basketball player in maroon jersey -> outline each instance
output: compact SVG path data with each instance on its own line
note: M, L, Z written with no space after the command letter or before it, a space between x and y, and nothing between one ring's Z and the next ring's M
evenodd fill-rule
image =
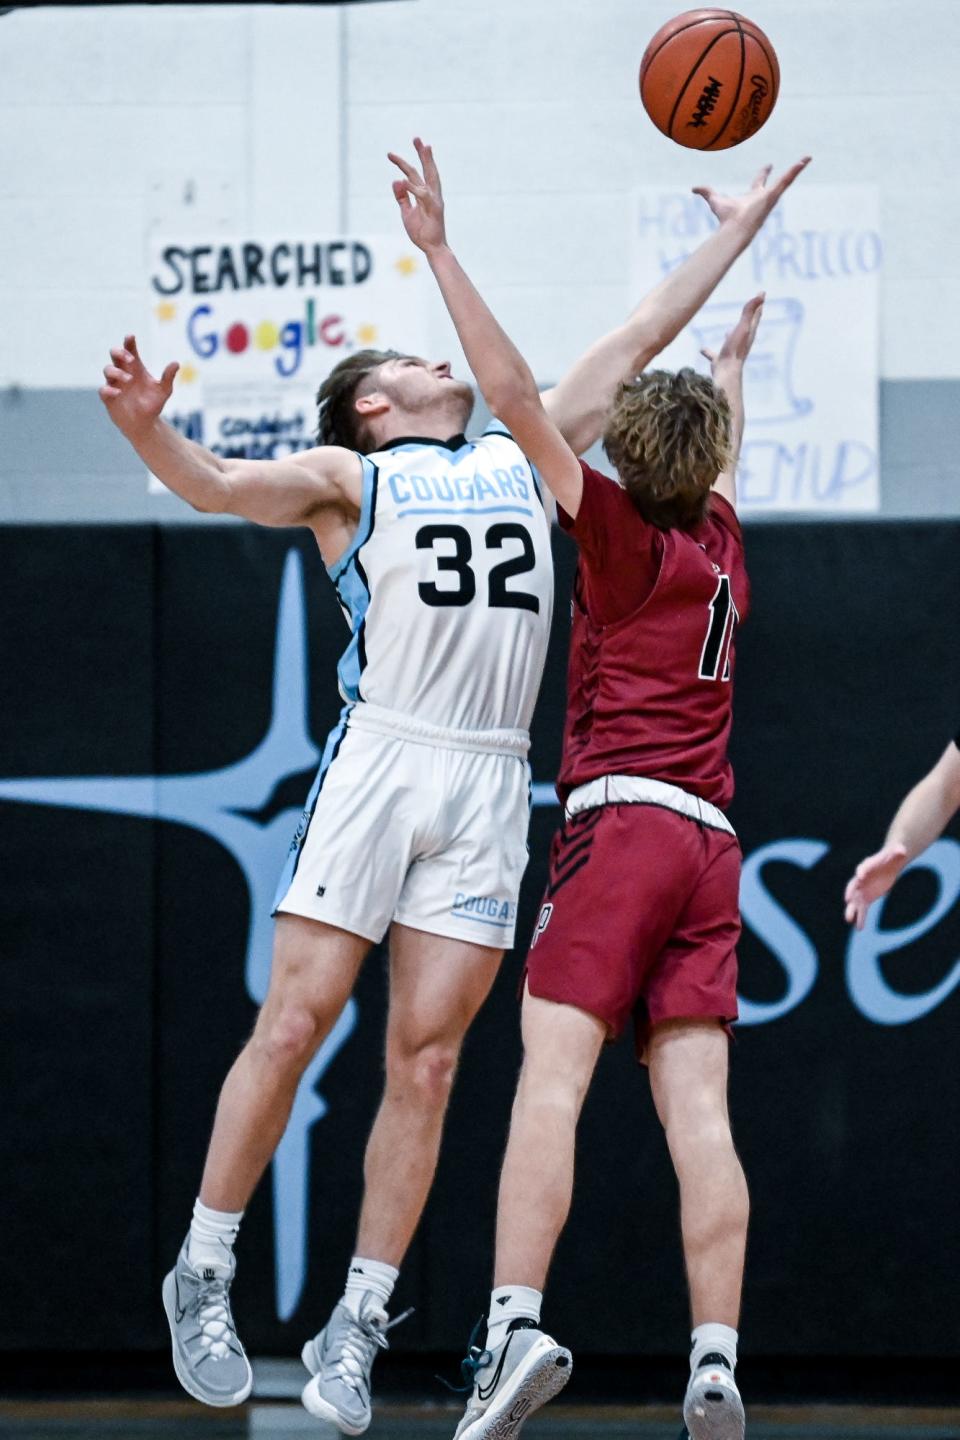
M742 368L758 326L763 297L750 301L712 364L712 381L691 371L649 373L620 387L605 428L605 447L620 476L619 485L578 460L544 411L531 371L470 282L446 243L439 177L430 148L416 142L424 174L393 155L405 178L393 185L409 235L424 249L486 402L534 462L558 502L560 523L580 545L569 672L569 704L559 788L567 816L552 850L548 888L527 963L522 1012L524 1058L501 1180L494 1284L485 1348L471 1347L464 1369L475 1383L455 1440L510 1440L533 1410L560 1390L570 1374L571 1354L539 1329L543 1286L571 1201L576 1124L602 1047L632 1021L680 1185L682 1230L694 1329L684 1420L692 1440L741 1440L745 1416L733 1374L749 1203L727 1113L728 1025L737 1016L735 948L739 934L739 845L723 810L734 790L727 749L730 726L735 627L750 601L733 480L743 427ZM802 164L766 192L767 170L754 182L755 203L768 213Z

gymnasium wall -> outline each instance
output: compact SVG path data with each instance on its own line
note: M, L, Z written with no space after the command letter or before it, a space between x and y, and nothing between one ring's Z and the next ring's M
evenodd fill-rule
M144 330L146 239L152 231L381 231L398 225L384 153L421 131L435 142L443 167L452 239L545 384L629 308L627 194L637 182L742 185L768 157L779 166L809 149L818 183L871 182L880 186L886 259L882 297L881 482L885 514L956 514L955 456L960 438L960 367L952 319L960 310L960 189L944 182L953 165L951 129L960 18L955 0L752 1L751 15L775 37L783 65L783 95L763 135L740 149L701 159L661 138L641 113L634 77L646 37L676 8L669 0L638 6L634 0L393 0L349 7L227 6L84 7L15 13L0 19L0 520L194 518L177 500L145 494L141 469L107 425L93 393L108 347L129 328ZM458 358L450 327L434 301L430 328L436 353Z

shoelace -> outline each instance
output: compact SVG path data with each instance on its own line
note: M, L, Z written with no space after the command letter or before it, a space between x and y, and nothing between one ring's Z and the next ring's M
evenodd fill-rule
M486 1324L486 1317L481 1317L474 1327L469 1339L467 1353L460 1365L461 1374L464 1384L459 1386L453 1385L441 1376L434 1377L451 1392L457 1394L470 1394L475 1386L477 1372L492 1362L492 1354L488 1349L482 1348L476 1343L481 1329Z
M190 1307L200 1328L197 1337L209 1356L215 1359L221 1359L227 1356L232 1348L229 1342L234 1333L227 1288L228 1282L224 1277L200 1282L194 1302Z
M334 1367L334 1373L355 1392L359 1393L360 1383L366 1384L366 1372L377 1348L385 1350L390 1347L385 1333L414 1313L412 1306L392 1320L382 1325L362 1317L351 1317L349 1330L343 1343L341 1355Z

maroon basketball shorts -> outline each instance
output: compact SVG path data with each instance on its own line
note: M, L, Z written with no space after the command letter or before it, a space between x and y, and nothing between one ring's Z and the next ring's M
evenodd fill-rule
M615 1040L632 1017L638 1058L643 1058L651 1027L667 1019L715 1018L727 1025L737 1018L737 943L740 932L739 891L741 852L735 836L659 806L647 804L609 804L581 812L566 821L552 843L548 883L526 963L525 978L532 995L578 1007L602 1020Z

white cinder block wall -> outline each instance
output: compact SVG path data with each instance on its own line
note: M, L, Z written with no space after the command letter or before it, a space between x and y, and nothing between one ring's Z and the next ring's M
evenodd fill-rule
M605 324L617 320L624 302L627 267L626 192L638 182L743 185L767 159L780 166L808 151L816 158L811 177L822 183L871 182L880 185L887 265L884 280L881 373L887 378L956 377L960 371L954 328L960 317L960 200L956 152L947 118L960 62L960 2L949 0L743 0L742 8L766 30L779 52L782 76L781 100L763 132L741 148L705 157L683 150L653 129L637 99L637 68L648 37L688 0L422 0L412 4L360 6L350 12L347 98L349 213L354 226L376 228L390 219L381 156L387 145L421 130L435 141L446 177L452 237L543 379L553 375Z
M108 344L142 323L147 309L146 241L151 230L213 232L298 229L335 233L339 226L341 20L337 8L212 5L66 9L14 12L0 23L0 386L80 387L95 384Z
M951 121L960 61L960 0L744 0L744 7L774 40L784 80L777 110L763 132L742 148L705 157L681 150L654 130L638 103L637 68L648 37L689 0L382 0L349 6L167 6L13 12L0 21L0 397L36 389L94 390L108 345L130 328L142 328L147 308L145 242L150 230L211 232L382 231L398 224L384 152L421 133L433 141L442 165L454 243L543 382L550 380L604 328L617 322L629 306L627 194L638 181L742 186L767 158L779 166L809 150L818 182L872 181L881 187L885 245L881 372L885 380L955 380L960 374L960 194ZM437 352L459 358L438 304L430 322Z
M453 237L481 283L523 343L538 374L548 379L601 327L618 319L628 298L625 192L640 180L739 185L768 157L779 165L809 149L818 182L871 181L882 186L887 262L884 284L882 373L890 379L960 375L956 322L960 315L960 186L951 124L960 58L960 2L945 0L751 0L747 7L778 47L784 79L780 103L762 135L738 150L703 157L681 150L651 128L637 99L636 70L647 37L682 4L668 0L390 0L351 7L181 6L25 11L0 19L0 384L73 387L92 383L106 340L122 331L144 308L144 237L149 226L168 222L199 228L377 230L397 224L384 152L421 131L434 141L443 164ZM341 138L346 141L345 194L340 194Z

